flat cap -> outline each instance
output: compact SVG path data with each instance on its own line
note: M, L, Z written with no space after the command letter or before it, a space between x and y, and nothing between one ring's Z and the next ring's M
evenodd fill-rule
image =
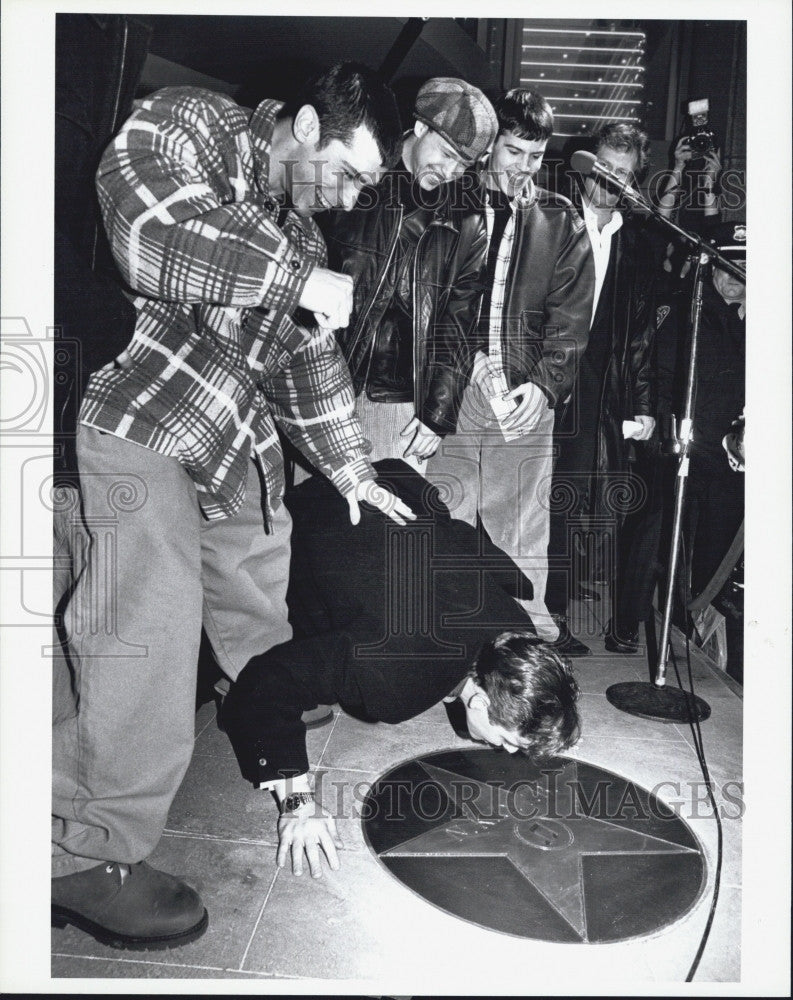
M435 130L454 147L457 152L467 160L474 162L490 149L498 133L498 119L490 102L478 88L460 79L444 77L430 79L423 84L417 95L414 112L416 118Z

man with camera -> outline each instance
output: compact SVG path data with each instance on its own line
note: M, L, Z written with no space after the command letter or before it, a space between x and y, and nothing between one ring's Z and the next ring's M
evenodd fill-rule
M708 123L708 99L689 102L687 127L676 143L673 152L673 166L666 179L663 192L657 200L657 208L661 215L676 222L687 230L706 236L719 220L719 197L722 169L716 134ZM667 275L667 294L674 294L688 273L690 264L682 255L682 248L670 242L667 247L663 268Z
M658 202L659 211L668 219L682 211L691 215L691 220L711 217L718 214L717 186L721 172L721 163L716 143L716 134L708 124L709 100L689 101L688 108L689 127L676 143L673 154L673 167L662 195Z

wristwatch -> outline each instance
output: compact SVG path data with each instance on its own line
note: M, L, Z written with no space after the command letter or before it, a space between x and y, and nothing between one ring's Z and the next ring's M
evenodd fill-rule
M308 803L313 803L315 799L314 793L310 791L303 791L299 792L294 792L286 796L282 801L280 805L280 814L283 815L296 810L302 805Z

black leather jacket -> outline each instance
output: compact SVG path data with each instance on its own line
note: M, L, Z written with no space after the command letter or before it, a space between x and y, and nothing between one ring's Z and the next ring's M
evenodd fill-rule
M606 323L611 331L612 351L602 391L597 462L597 471L616 471L624 469L631 447L622 436L622 421L638 415L654 416L656 407L656 379L654 349L656 318L654 293L656 264L651 243L638 224L629 218L612 240L615 274L611 301L600 302L595 320Z
M536 187L516 207L513 249L504 294L501 343L505 373L510 389L531 380L542 388L553 408L565 402L572 391L579 359L587 347L595 281L594 264L589 240L583 223L570 201L564 197ZM477 347L487 353L488 345L483 337Z
M427 203L437 207L414 207L405 211L397 172L390 172L376 188L364 188L354 211L334 214L325 230L331 268L352 276L354 283L354 308L349 326L336 332L358 393L365 391L370 399L381 402L412 402L419 420L441 436L454 431L462 395L472 364L475 329L485 273L487 241L483 214L464 204L454 184L427 194ZM400 270L398 256L401 242L408 239L415 249L409 281L412 298L412 342L408 342L405 323L397 323L389 309Z
M636 220L628 218L612 238L608 269L592 326L590 349L597 342L606 353L594 411L579 397L557 415L557 442L561 449L557 467L593 475L594 492L586 502L590 514L622 517L624 512L615 498L615 483L624 481L614 477L629 471L631 458L635 455L635 443L622 437L622 423L639 415L654 416L656 407L655 342L656 317L654 292L656 263L650 239Z

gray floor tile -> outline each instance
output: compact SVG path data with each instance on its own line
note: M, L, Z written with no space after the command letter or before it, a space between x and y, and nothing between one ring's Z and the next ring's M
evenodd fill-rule
M227 735L219 727L214 710L211 717L197 736L194 749L194 756L214 756L233 757L233 750Z
M644 679L641 662L633 658L617 659L601 656L571 658L571 662L575 676L581 692L591 694L604 694L607 687L616 683L640 681Z
M741 929L742 911L741 906L742 896L741 889L722 887L711 933L693 982L736 982L740 980L741 970Z
M652 975L641 948L632 943L594 947L544 944L488 930L445 913L428 904L398 883L367 853L344 857L341 870L314 881L280 872L247 957L246 968L288 976L309 966L320 978L332 981L352 979L371 983L366 992L379 988L388 993L454 993L490 995L493 987L493 969L498 969L498 991L508 993L526 993L526 969L531 969L533 995L552 979L556 989L596 976L623 981L651 981ZM487 962L470 961L474 954L487 954Z
M727 983L739 982L741 967L741 890L722 887L714 921L706 947L693 980L693 991L698 983L718 982ZM661 981L680 982L684 980L694 960L704 931L712 897L710 886L695 913L655 941L647 949L647 959L656 979Z
M216 711L214 702L207 702L200 706L196 713L195 726L196 740L198 741L205 730L214 722Z
M583 719L582 732L583 737L605 737L613 740L616 736L622 741L633 739L679 743L684 742L682 736L672 724L661 723L637 717L618 709L608 701L605 692L601 694L583 693L579 700L579 710Z
M600 731L594 734L588 731L585 718L585 729L581 740L566 753L571 756L587 761L626 777L651 790L664 781L679 782L701 780L701 774L694 751L683 739L669 740L654 738L626 738L616 729L611 737ZM662 787L658 792L664 798L665 791ZM675 790L671 789L668 794L675 795Z
M470 742L457 737L450 725L443 706L437 705L413 719L397 725L365 723L344 714L340 715L320 762L323 767L381 772L393 766L405 758L422 752L454 746L471 746Z
M261 973L247 973L234 970L184 964L163 959L134 960L129 958L110 959L66 956L53 952L50 975L53 980L74 978L129 979L183 979L188 981L210 979L248 981L252 979L271 979ZM178 955L178 949L165 954Z
M337 707L331 722L306 730L306 747L309 763L313 769L319 763L336 727L340 718L344 713Z
M241 777L234 755L196 755L173 802L166 826L167 831L178 833L202 834L223 839L277 843L275 826L278 810L270 792L257 790Z

